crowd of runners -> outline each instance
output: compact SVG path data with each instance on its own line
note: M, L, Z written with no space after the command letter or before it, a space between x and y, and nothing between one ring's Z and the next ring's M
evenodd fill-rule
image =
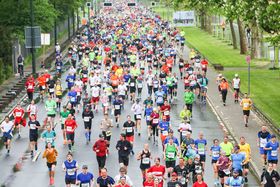
M185 40L185 32L179 30L141 6L133 7L127 7L126 2L116 1L113 7L103 8L97 17L92 17L81 33L78 33L76 38L68 49L67 60L71 65L64 80L59 78L55 80L48 71L41 73L37 79L30 76L26 83L27 94L31 104L25 109L18 104L13 113L13 121L7 116L1 126L8 155L9 154L14 131L21 137L21 128L29 126L30 152L32 159L38 157L38 144L40 139L45 143L46 147L42 154L47 163L50 180L50 185L54 185L55 173L58 156L66 156L56 150L56 137L63 137L63 144L68 147L68 153L62 167L65 172L65 186L78 185L84 187L96 186L101 187L140 187L181 187L232 186L242 186L248 182L247 177L251 155L250 145L246 141L246 137L240 137L239 144L232 144L226 135L212 140L206 140L202 131L193 135L192 118L194 101L202 106L206 105L206 98L208 81L207 76L208 61L192 49L187 60L178 55L183 52ZM276 169L278 161L279 144L274 134L270 134L264 126L256 136L264 166L268 166L262 176L262 181L266 181L266 186L272 187L280 179ZM75 132L76 128L84 128L86 144L93 144L88 150L96 152L99 176L93 176L87 165L78 166L79 158L75 158L75 151L80 150L75 145ZM143 144L143 150L139 153L134 153L135 136L140 136L144 133L148 135L148 139L151 144L162 147L162 154L156 156L147 144ZM138 159L143 180L143 184L134 184L128 175L129 159ZM179 115L181 124L171 124L172 104L175 100L184 101L185 105ZM119 174L114 177L108 176L107 171L112 169L106 163L109 154L118 157L119 165ZM222 102L226 107L226 97L229 84L220 73L217 78L218 90L221 95ZM245 127L247 127L252 102L246 94L240 104L243 110ZM216 184L209 184L204 180L205 162L211 162L213 167L213 176ZM56 46L56 65L57 77L61 76L64 66L60 48ZM238 96L241 81L237 74L232 82L235 90L235 103L239 103ZM35 87L39 88L41 102L45 103L45 108L38 108L33 97ZM183 99L177 97L178 84L184 85L185 91ZM131 110L131 115L123 113L125 103L133 103ZM37 118L38 110L46 110L46 118L42 119ZM77 124L76 119L77 115L82 116L84 124ZM96 141L91 139L93 133L98 133L100 138ZM120 136L118 142L110 142L112 136ZM122 129L122 134L113 134L114 128ZM99 122L94 119L95 115L102 115L103 119ZM147 91L148 98L142 98L142 91ZM120 116L125 116L127 120L121 121ZM175 136L174 131L179 131L179 137ZM179 74L174 73L175 68L179 69ZM23 118L26 111L29 118ZM66 81L67 88L61 85ZM39 135L40 129L45 130ZM100 130L95 129L99 126Z

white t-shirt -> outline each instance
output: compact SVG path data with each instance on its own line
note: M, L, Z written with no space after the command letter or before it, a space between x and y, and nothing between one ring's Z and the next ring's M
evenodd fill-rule
M184 131L188 130L192 130L191 125L188 123L182 123L180 124L179 125L179 129L182 129Z
M80 88L82 88L83 84L84 83L80 80L76 80L75 82L75 86L76 85Z
M233 81L233 86L235 89L239 89L239 87L240 79L238 78L234 78Z
M136 104L136 103L132 105L132 111L133 111L135 115L143 113L142 112L142 106L140 104Z
M120 85L122 84L118 85L118 94L121 95L125 95L126 93L127 87L123 84L124 85Z
M30 104L29 106L28 104L27 111L30 111L30 114L36 114L37 112L37 106L35 105Z
M99 97L100 93L100 88L97 86L95 86L91 88L92 97Z
M4 120L0 126L2 130L3 129L4 132L8 132L13 126L15 124L11 121L8 122L8 123L5 121Z

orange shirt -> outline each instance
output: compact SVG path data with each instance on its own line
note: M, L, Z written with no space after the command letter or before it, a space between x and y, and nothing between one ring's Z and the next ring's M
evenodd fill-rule
M220 85L221 90L226 90L230 87L229 86L228 82L221 82Z
M56 149L52 148L53 149L46 149L43 154L43 158L46 158L48 163L52 163L56 162L56 158L58 155L58 153Z
M163 65L161 69L163 71L167 74L169 73L169 67L167 65Z
M39 86L43 86L46 85L46 77L44 75L37 78L37 79Z
M119 82L119 79L117 75L113 74L110 79L112 84L112 86L118 86Z

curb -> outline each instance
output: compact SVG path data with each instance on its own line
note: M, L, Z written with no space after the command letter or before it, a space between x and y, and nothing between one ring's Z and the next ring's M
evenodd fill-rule
M210 98L207 95L207 101L210 107L217 118L219 122L221 127L223 128L224 132L232 137L234 142L237 143L238 141L238 140L237 136L233 133L232 129L221 117L218 113L218 112ZM249 163L250 167L249 169L253 175L257 180L258 182L262 182L260 180L261 172L258 170L257 165L252 159Z

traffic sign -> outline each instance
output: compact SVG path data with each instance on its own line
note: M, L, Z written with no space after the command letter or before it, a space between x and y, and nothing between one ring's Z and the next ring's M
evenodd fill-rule
M127 3L128 7L135 7L136 5L136 3L128 3L128 5Z
M41 36L41 45L50 45L50 33L42 33Z
M41 31L40 26L34 26L33 29L34 44L33 48L41 48ZM26 27L25 28L25 47L28 48L32 48L32 39L31 41L32 36L31 33L32 27L28 26Z
M112 3L110 2L104 2L103 6L104 4L104 7L111 7L112 5Z

